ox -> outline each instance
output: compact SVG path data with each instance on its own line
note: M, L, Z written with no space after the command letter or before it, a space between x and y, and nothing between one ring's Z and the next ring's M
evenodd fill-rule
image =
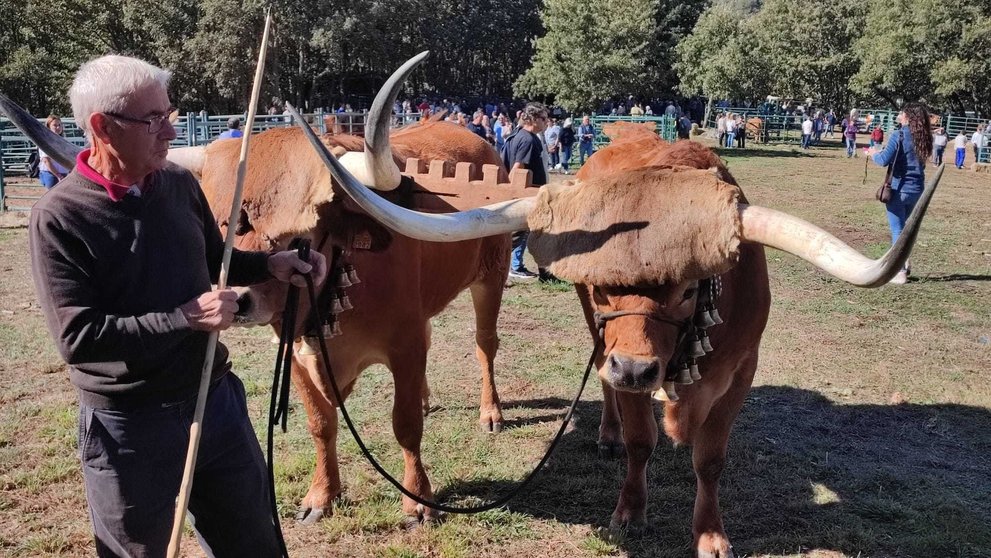
M536 197L444 216L407 211L369 192L326 152L322 157L339 183L368 213L402 234L434 241L453 241L530 228L530 249L538 263L560 277L573 281L592 335L603 347L596 360L605 398L598 446L605 454L625 450L629 467L611 523L613 530L636 528L644 524L647 495L646 464L657 443L658 427L653 414L652 397L666 401L662 429L676 444L690 444L698 488L693 520L695 555L706 558L734 556L718 506L718 482L725 463L728 435L753 381L760 341L768 316L770 297L764 245L782 249L808 261L839 279L864 287L879 287L894 275L907 258L939 174L911 218L908 235L878 260L868 259L820 228L775 210L749 205L727 168L709 149L687 140L669 146L647 131L628 134L593 156L577 176L577 182L543 186Z
M419 452L428 390L424 374L430 339L429 319L442 311L461 291L469 288L476 316L475 342L482 380L479 424L488 432L500 431L503 419L494 380L494 360L498 344L496 325L509 263L510 237L504 234L452 243L430 243L390 234L355 208L349 199L334 192L328 171L297 128L268 130L253 137L240 220L236 223L239 249L285 249L294 236L308 237L329 259L334 249L342 250L359 275L361 283L347 289L348 301L356 310L338 315L342 334L330 340L331 367L345 399L353 389L361 371L374 364L386 365L394 376L395 396L392 413L394 432L404 454L403 486L423 499L432 499L432 490ZM396 162L409 159L473 162L479 174L483 165L497 165L501 178L506 176L496 151L473 133L450 123L426 122L395 132L390 148L389 119L398 90L388 85L375 101L369 115L365 138L329 136L323 139L364 182L381 190L394 190L401 180ZM335 399L321 358L305 338L297 342L291 376L308 414L308 425L316 447L316 465L310 486L297 518L309 524L332 512L333 501L342 491L336 448L338 421ZM205 147L173 149L168 159L192 171L199 179L220 226L226 229L241 142L220 140ZM242 291L238 321L243 324L272 324L278 333L287 287L274 281ZM0 94L0 109L39 145L65 165L73 167L79 148L48 132L22 109ZM422 189L413 192L414 206L435 211L453 208ZM403 511L420 520L436 519L436 511L419 505L404 496ZM391 81L400 83L418 62L416 58L398 71ZM302 333L308 306L302 305L296 331ZM335 277L329 277L326 288L333 288Z

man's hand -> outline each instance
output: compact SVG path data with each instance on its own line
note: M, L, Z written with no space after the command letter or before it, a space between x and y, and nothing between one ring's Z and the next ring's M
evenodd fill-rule
M327 266L325 257L319 252L315 250L310 251L310 263L305 262L299 259L297 252L289 250L275 253L268 257L268 269L272 276L282 281L290 283L298 287L305 288L306 284L304 278L296 274L295 271L304 274L311 273L315 287L319 287L326 278Z
M238 297L237 293L230 289L225 289L207 292L179 307L192 329L200 331L221 331L230 327L238 307L237 301Z

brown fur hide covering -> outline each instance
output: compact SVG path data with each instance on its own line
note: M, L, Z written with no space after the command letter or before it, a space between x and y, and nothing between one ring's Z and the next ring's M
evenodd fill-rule
M640 286L699 279L726 272L739 257L740 223L737 207L740 196L739 188L720 180L714 171L675 166L653 166L641 169L625 170L585 181L543 187L537 198L537 207L528 217L530 229L529 249L539 265L561 278L578 283L607 286Z

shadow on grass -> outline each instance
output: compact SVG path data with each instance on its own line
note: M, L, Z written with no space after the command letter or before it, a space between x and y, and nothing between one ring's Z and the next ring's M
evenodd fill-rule
M801 549L821 549L875 556L988 556L991 540L991 413L987 409L957 405L838 405L816 392L780 386L754 388L731 436L728 463L721 482L722 517L738 555L792 554ZM507 506L510 511L566 523L606 527L625 474L625 460L598 459L595 452L601 403L582 403L576 411L576 428L565 436L552 460L533 485ZM696 493L689 448L675 448L662 439L649 466L648 528L642 536L627 539L619 546L633 557L690 555L692 507ZM471 495L488 500L513 488L517 481L457 483L444 487L438 496ZM564 407L568 402L558 400L532 403Z
M713 151L721 157L729 156L738 157L782 158L809 158L817 156L814 150L809 151L801 150L797 145L789 149L773 149L765 147L727 148L713 147Z
M967 281L991 281L991 275L956 274L949 274L945 275L930 275L917 278L910 278L910 281L923 283L930 282L944 282Z

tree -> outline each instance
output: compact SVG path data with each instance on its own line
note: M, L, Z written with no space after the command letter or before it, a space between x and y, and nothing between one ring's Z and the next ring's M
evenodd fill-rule
M950 0L946 2L931 0L875 0L871 3L863 34L855 45L861 66L853 81L853 90L867 98L882 99L895 108L905 101L923 100L932 105L946 104L961 110L973 108L991 113L991 91L985 84L991 68L991 1Z
M771 67L769 61L755 48L751 19L730 7L718 5L709 9L700 17L691 34L679 43L676 49L678 56L675 68L680 79L679 89L686 95L701 94L711 99L751 99L762 98L771 91Z
M554 102L572 111L597 107L600 102L623 92L635 93L652 92L658 88L647 73L651 51L657 5L656 0L547 0L541 17L547 33L536 41L536 50L531 67L514 83L514 91L521 96L553 96Z
M791 99L812 98L817 106L842 107L850 103L849 82L858 69L858 61L853 46L863 25L865 10L860 0L837 0L829 3L816 0L768 0L749 22L756 56L762 57L773 70L769 80L772 93Z

